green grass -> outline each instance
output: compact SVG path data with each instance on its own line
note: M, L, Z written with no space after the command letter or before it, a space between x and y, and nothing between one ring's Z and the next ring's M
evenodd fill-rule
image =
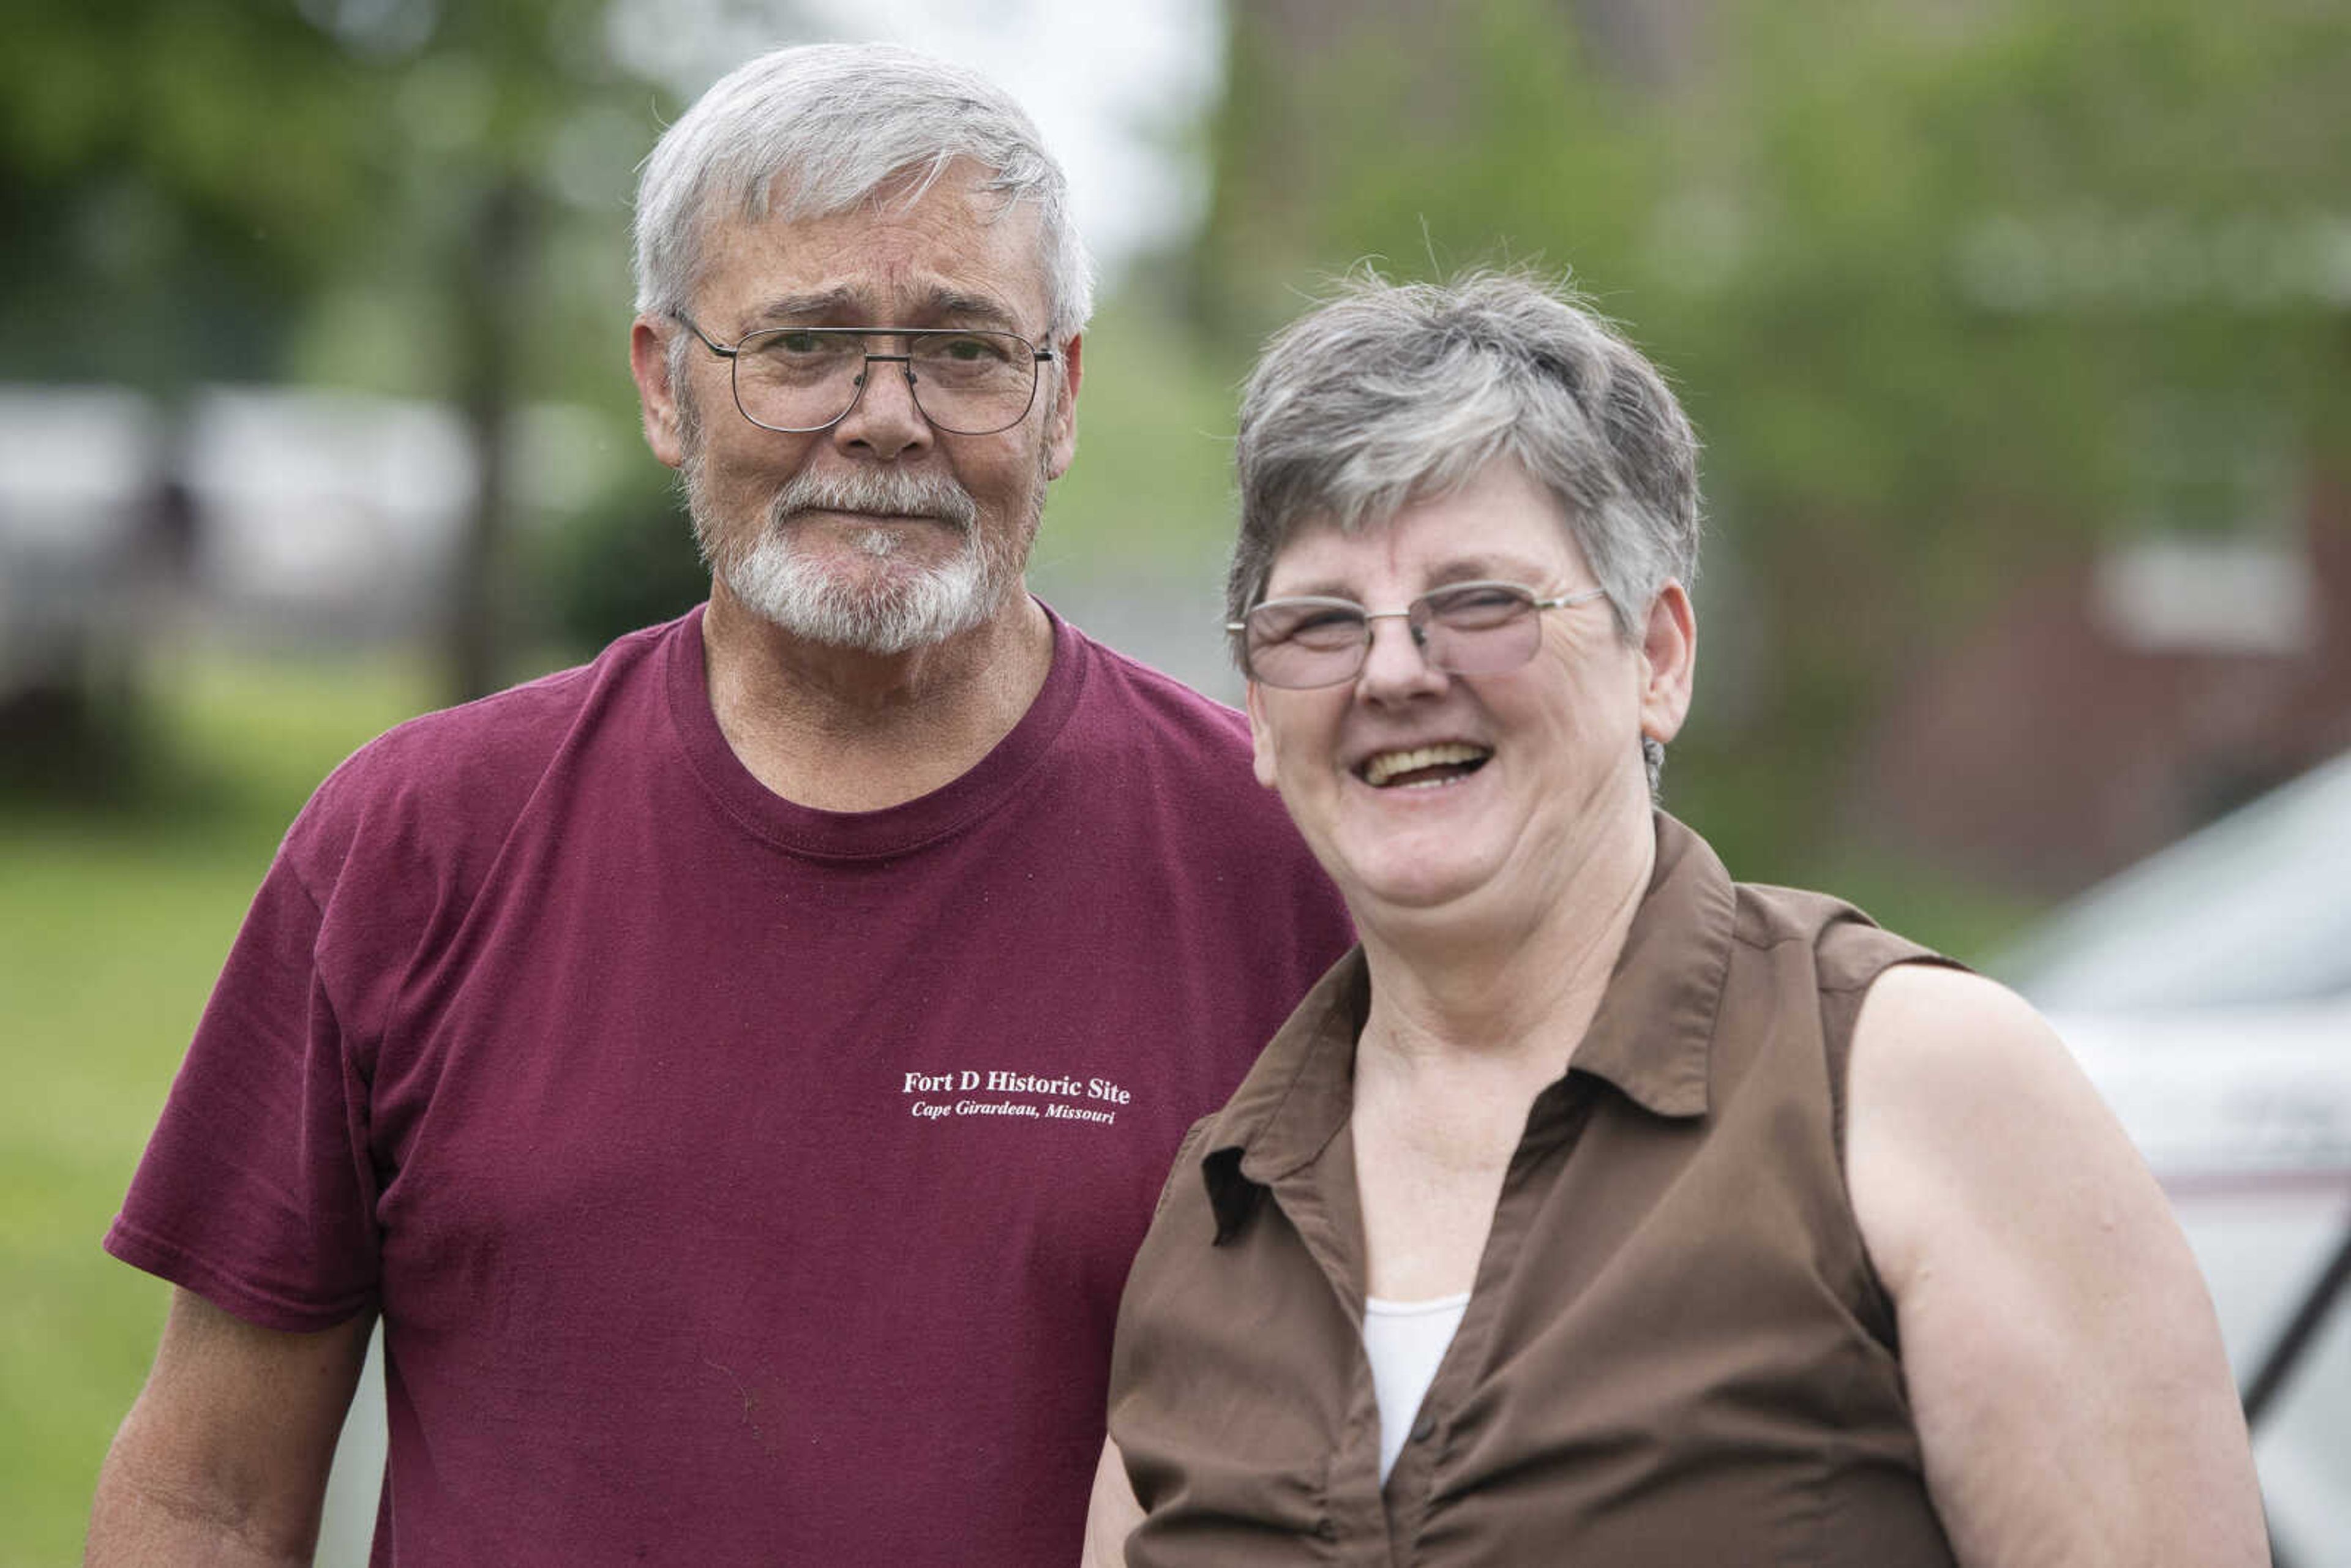
M106 1257L98 1242L117 1207L231 938L284 827L317 779L366 737L426 705L426 683L403 665L322 662L279 665L199 657L152 687L152 777L131 804L96 813L17 800L0 806L0 1050L8 1092L0 1097L0 1568L78 1562L90 1490L104 1448L143 1378L167 1297L167 1287Z

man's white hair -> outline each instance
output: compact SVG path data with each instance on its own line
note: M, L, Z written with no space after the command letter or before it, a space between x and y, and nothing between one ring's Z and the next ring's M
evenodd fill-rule
M715 223L823 217L872 201L887 188L900 200L916 201L954 161L966 158L987 172L979 188L1001 201L998 215L1031 203L1037 211L1049 335L1059 345L1082 329L1092 309L1092 266L1071 216L1066 179L1027 113L1009 96L977 72L896 46L831 44L779 48L741 66L711 88L664 135L643 167L634 215L636 309L648 317L687 311L699 279L706 238Z

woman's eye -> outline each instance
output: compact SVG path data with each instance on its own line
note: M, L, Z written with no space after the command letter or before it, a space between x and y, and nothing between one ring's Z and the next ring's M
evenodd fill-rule
M1351 641L1361 636L1364 622L1360 613L1334 608L1306 612L1292 622L1285 634L1289 640L1326 644Z
M1474 584L1432 595L1424 600L1430 617L1449 623L1475 627L1510 619L1530 607L1531 597L1506 585Z

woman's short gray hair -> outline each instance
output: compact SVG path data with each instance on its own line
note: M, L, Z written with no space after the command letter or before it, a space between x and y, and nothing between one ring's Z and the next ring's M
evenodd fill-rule
M851 209L902 180L914 200L956 158L969 159L989 172L980 189L1000 198L1006 212L1025 202L1037 208L1050 338L1058 343L1081 331L1091 313L1093 269L1071 216L1066 179L1027 113L1008 94L977 73L896 46L830 44L785 47L750 60L714 85L664 134L643 168L634 218L636 309L648 317L689 309L713 222L815 218Z
M1447 284L1392 285L1365 269L1270 341L1246 385L1236 449L1241 518L1228 582L1228 620L1238 621L1261 600L1276 557L1301 527L1328 522L1351 532L1461 486L1496 460L1511 459L1554 495L1625 639L1640 636L1653 599L1668 580L1695 580L1700 530L1695 432L1659 371L1569 287L1521 273L1470 272Z

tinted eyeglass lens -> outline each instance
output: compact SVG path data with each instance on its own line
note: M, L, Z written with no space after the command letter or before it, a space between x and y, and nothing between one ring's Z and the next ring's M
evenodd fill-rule
M735 389L740 411L755 423L782 432L824 429L844 416L855 402L869 369L868 353L905 353L916 404L928 423L955 434L992 434L1019 423L1033 402L1038 365L1033 347L1015 334L987 331L887 334L829 329L783 329L744 339L735 358ZM893 374L898 368L886 361L871 368Z
M1431 668L1464 674L1498 674L1527 663L1541 642L1536 597L1527 589L1506 583L1468 583L1436 590L1414 601L1405 614L1414 638ZM1338 684L1356 677L1369 648L1369 614L1361 605L1337 599L1299 598L1270 601L1251 611L1243 622L1244 666L1253 678L1274 687L1308 688Z
M1526 590L1509 584L1474 583L1437 590L1416 600L1408 613L1425 658L1435 668L1464 674L1496 674L1518 667L1531 659L1541 641L1535 597Z
M1367 641L1367 623L1363 608L1345 601L1306 598L1268 601L1250 612L1244 621L1245 665L1253 677L1272 686L1304 687L1332 684L1351 678L1362 662Z

